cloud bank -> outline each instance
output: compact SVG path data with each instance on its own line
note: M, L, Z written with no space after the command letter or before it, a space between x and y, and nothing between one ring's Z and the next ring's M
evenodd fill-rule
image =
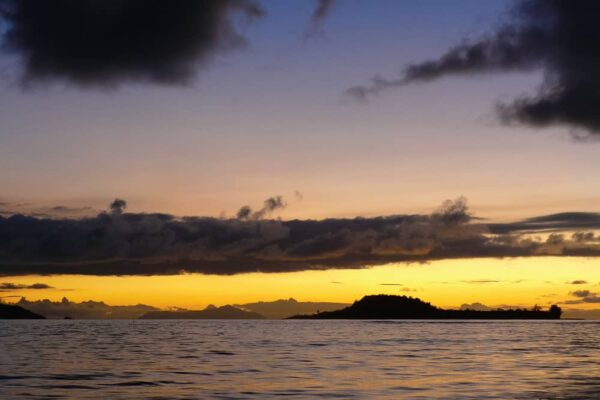
M593 0L524 0L513 2L510 20L488 35L475 40L466 40L436 59L406 66L401 76L395 79L376 77L367 85L350 88L347 92L361 100L393 87L400 87L413 83L430 81L453 75L461 75L493 72L526 71L541 69L544 73L544 81L535 93L521 97L510 103L498 105L498 113L502 121L509 123L520 123L538 127L561 125L573 128L576 135L600 136L600 78L600 28L597 17L600 12L600 3Z
M62 205L38 207L32 204L26 203L17 203L2 201L0 201L0 216L9 216L17 214L21 214L43 218L72 218L91 217L96 215L101 211L88 206L80 207L73 207Z
M533 237L529 228L544 220L542 233L547 229L600 229L600 214L571 213L519 221L511 224L484 224L471 217L464 198L446 202L429 215L397 215L371 218L299 220L264 219L263 209L273 210L285 202L283 198L273 197L266 201L258 219L238 214L238 218L182 217L157 213L145 214L124 212L123 208L115 207L94 217L75 219L56 219L40 218L19 214L0 218L0 276L34 274L139 275L179 274L184 272L226 275L253 272L285 272L334 268L361 268L395 262L420 262L443 259L483 257L504 257L554 255L559 256L600 256L600 243L593 232L549 233L545 239ZM583 224L583 216L587 216L590 222Z
M132 82L174 85L185 85L193 81L199 66L206 62L218 51L243 46L246 41L236 29L232 17L233 12L249 18L259 17L265 14L255 0L144 0L59 0L49 1L27 0L0 0L0 32L5 31L3 38L3 48L18 54L23 65L22 83L26 85L52 81L61 81L83 87L113 87Z

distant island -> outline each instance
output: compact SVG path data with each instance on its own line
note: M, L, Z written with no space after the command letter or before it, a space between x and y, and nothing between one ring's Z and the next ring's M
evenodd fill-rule
M364 297L350 306L336 311L329 311L308 315L296 315L290 319L560 319L562 311L557 305L552 305L548 311L543 311L538 306L530 310L524 309L500 309L487 311L466 309L462 310L442 309L416 298L404 296L388 295L372 295Z
M240 304L234 304L233 306L243 310L252 311L260 314L268 319L283 319L300 314L310 314L317 313L321 311L331 311L341 309L350 305L347 303L321 302L308 302L298 301L292 297L288 299L281 299L273 301L261 301L252 303Z
M34 313L19 306L0 303L0 319L44 319L46 318L38 314Z
M293 298L242 304L229 305L218 307L211 305L202 310L175 309L165 310L141 304L126 306L113 306L97 301L72 302L65 298L57 302L46 300L29 301L24 298L14 304L0 303L0 319L32 318L69 319L251 319L412 319L561 319L562 309L555 304L546 311L537 306L530 309L518 308L507 306L503 308L493 309L479 303L463 304L460 309L442 309L414 297L391 295L369 295L353 303L307 302L297 301Z
M22 296L19 301L13 304L50 319L123 319L154 318L158 315L162 318L178 312L173 318L180 318L185 317L181 313L190 311L192 316L200 313L201 318L210 313L179 308L175 310L163 310L159 308L143 304L127 305L109 305L101 301L95 301L91 300L79 302L72 301L65 297L58 301L52 301L48 299L31 301ZM323 311L339 310L349 305L348 303L318 302L308 302L298 301L292 298L269 301L261 301L250 303L229 305L237 309L257 313L251 318L283 319L300 314L311 314ZM239 319L237 311L229 312L233 310L226 308L218 312L223 316L218 318L232 319L229 315L233 315L233 319ZM214 309L214 306L209 306L208 309Z
M141 316L140 319L265 319L261 314L255 312L243 310L239 308L228 305L220 307L216 307L211 305L203 310L192 311L190 310L164 311L151 311Z
M100 301L91 301L75 302L71 301L64 296L61 301L51 301L47 299L42 300L30 301L23 297L15 304L34 313L42 315L49 319L136 319L145 314L152 311L159 311L161 309L142 304L122 306L112 306Z

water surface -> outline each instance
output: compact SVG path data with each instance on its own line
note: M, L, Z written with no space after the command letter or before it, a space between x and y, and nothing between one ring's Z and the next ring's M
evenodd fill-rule
M330 398L425 399L439 398L600 399L600 322L586 321L289 321L125 321L42 320L38 321L0 321L0 398L167 399L213 399L279 398L288 396L298 399Z

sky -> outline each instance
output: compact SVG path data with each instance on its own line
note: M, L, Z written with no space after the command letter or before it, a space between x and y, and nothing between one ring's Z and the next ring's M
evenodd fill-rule
M571 235L600 230L598 128L594 115L596 76L586 72L596 66L594 46L572 45L585 26L585 11L560 1L526 1L521 9L511 1L378 0L298 1L291 0L182 2L159 20L155 31L115 24L113 31L83 22L164 16L162 0L142 11L120 0L98 10L98 3L62 0L53 7L2 0L0 73L0 281L26 285L42 281L53 289L10 289L8 295L60 299L67 289L69 298L103 300L113 304L145 303L157 306L195 307L291 297L319 301L350 301L372 292L410 294L444 307L474 302L525 305L559 303L565 307L595 309L599 280L596 236L581 239ZM565 212L580 213L551 219L550 226L516 227L531 218ZM96 229L105 235L101 245L75 242ZM64 39L81 25L90 26L80 41ZM201 235L202 245L180 237L181 231ZM113 199L126 199L126 209L110 209ZM438 205L456 199L459 212ZM191 23L183 34L175 28L182 19ZM237 213L243 205L254 210L245 217ZM448 222L444 216L457 214L462 220ZM134 233L145 239L133 244ZM206 217L204 222L181 217ZM499 224L513 224L504 232Z

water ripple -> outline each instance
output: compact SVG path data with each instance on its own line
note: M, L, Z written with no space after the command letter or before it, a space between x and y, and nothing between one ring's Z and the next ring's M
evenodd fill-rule
M600 331L598 322L580 321L239 321L47 321L0 321L0 398L115 399L274 399L285 397L300 399L330 398L425 399L446 398L478 399L600 399Z

